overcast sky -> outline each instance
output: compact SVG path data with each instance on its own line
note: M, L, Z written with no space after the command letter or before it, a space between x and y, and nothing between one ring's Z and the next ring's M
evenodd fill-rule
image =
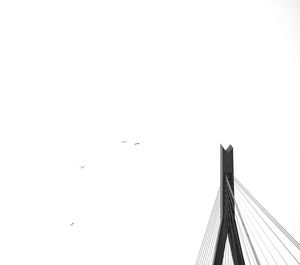
M234 145L235 175L296 239L300 240L299 172L300 148L300 12L300 2L296 0L206 1L187 0L117 1L57 1L4 1L0 5L0 232L0 264L63 265L71 264L108 265L124 264L137 265L194 265L219 184L219 145Z

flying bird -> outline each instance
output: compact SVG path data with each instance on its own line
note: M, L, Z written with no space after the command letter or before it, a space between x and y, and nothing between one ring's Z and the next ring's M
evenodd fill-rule
M139 145L141 143L137 142L135 143L133 144L135 145Z
M126 141L121 141L122 143L126 143L128 141L124 140Z
M72 226L74 225L74 222L73 222L69 225Z
M82 170L83 168L84 170L85 166L80 166Z

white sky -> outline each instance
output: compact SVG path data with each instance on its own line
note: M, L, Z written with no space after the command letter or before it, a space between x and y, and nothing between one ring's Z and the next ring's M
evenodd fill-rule
M107 265L123 264L138 265L194 264L219 184L219 145L233 145L235 158L235 174L266 208L300 241L299 183L300 131L299 89L300 85L300 2L295 0L207 1L173 0L129 1L21 1L5 0L0 3L0 184L0 264L58 265L62 264ZM137 141L142 143L136 147L132 144ZM129 140L125 145L120 140Z

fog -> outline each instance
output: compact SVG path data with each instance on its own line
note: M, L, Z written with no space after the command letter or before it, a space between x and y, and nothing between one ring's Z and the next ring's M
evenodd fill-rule
M296 239L300 240L299 178L300 118L299 102L300 68L300 2L293 0L210 1L114 1L12 1L0 3L0 67L1 71L0 86L0 230L1 264L11 265L20 264L90 264L173 265L194 264L219 185L219 145L234 146L235 175Z

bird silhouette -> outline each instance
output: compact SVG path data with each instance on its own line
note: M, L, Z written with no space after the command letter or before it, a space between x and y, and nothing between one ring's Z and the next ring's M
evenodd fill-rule
M139 145L141 143L137 142L135 143L133 144L135 145Z
M74 225L74 222L73 222L69 225L72 226Z
M126 141L121 141L122 143L126 143L128 141L124 140Z
M82 170L83 168L84 170L85 166L80 166Z

